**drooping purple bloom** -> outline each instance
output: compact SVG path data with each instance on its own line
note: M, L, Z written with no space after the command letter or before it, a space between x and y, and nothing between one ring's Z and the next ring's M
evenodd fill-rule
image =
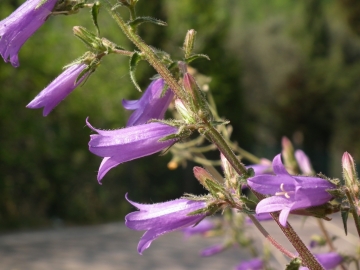
M46 116L81 83L90 73L85 73L76 83L76 80L81 73L88 65L82 64L76 64L69 67L62 73L42 91L26 106L27 108L36 109L44 107L43 116Z
M332 197L326 190L335 188L335 185L324 179L316 177L296 176L290 175L286 170L281 161L281 155L279 154L273 159L273 170L276 175L259 175L248 179L248 184L251 188L260 193L266 195L273 195L273 196L262 200L257 204L256 211L257 214L264 213L268 213L277 211L281 211L279 217L280 223L284 226L286 226L287 218L291 210L301 209L324 204L332 199Z
M201 249L200 255L203 257L209 257L217 254L222 252L223 251L227 248L227 246L222 244L215 244L217 245L210 246L202 250Z
M162 92L164 87L164 79L157 79L152 82L139 100L123 100L122 103L125 109L130 110L135 110L130 117L127 124L127 127L141 124L145 124L148 120L153 119L163 119L166 111L168 107L174 96L173 92L168 88L165 95L161 97Z
M156 122L114 130L102 130L96 129L86 120L87 126L98 133L90 135L89 150L93 153L104 158L99 169L97 178L99 182L110 169L124 162L150 155L169 147L177 141L173 139L159 142L159 140L169 135L177 133L177 128L164 124Z
M189 237L193 235L198 234L204 235L205 234L209 231L214 229L215 228L215 224L207 219L205 219L195 226L189 227L183 229L183 234L184 232L185 237Z
M295 158L297 162L302 173L306 175L313 175L314 173L310 160L306 154L301 150L300 151L299 149L295 151Z
M26 41L45 21L50 14L55 5L58 0L49 0L39 6L42 0L28 0L23 4L9 16L0 22L0 54L5 62L9 62L15 67L19 67L18 54L19 50Z
M141 255L145 249L149 248L152 242L160 236L166 233L181 229L195 224L203 219L207 214L190 215L188 214L206 207L206 202L202 201L194 201L186 199L178 199L163 203L149 204L139 204L128 199L126 194L126 199L134 206L140 210L129 214L125 218L125 224L128 228L141 231L145 230L146 232L141 238L138 245L138 251Z
M261 259L257 258L249 260L246 261L242 261L239 265L237 265L235 269L238 270L260 270L264 269L263 261Z
M344 258L342 256L335 252L329 252L331 253L315 254L314 255L322 266L326 269L324 270L330 270L334 268L343 262ZM306 267L300 267L299 270L308 270L308 268Z

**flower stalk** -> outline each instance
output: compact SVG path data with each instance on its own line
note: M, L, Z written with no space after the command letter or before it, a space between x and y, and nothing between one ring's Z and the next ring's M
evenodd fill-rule
M143 42L141 38L136 33L133 28L126 24L119 14L115 11L111 9L111 5L107 1L107 9L122 31L129 39L143 54L145 58L149 63L159 74L173 91L177 97L186 102L187 98L185 93L171 73L166 67L158 58L148 45ZM219 150L228 160L235 170L240 175L247 174L247 169L239 160L221 135L211 124L206 122L205 125L205 135L217 146ZM317 261L290 225L285 228L281 225L276 214L271 214L278 225L300 255L307 267L311 269L318 270L324 269ZM258 193L255 193L260 200L264 198L264 196Z

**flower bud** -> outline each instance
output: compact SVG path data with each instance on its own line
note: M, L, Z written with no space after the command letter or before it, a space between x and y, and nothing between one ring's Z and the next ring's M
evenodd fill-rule
M345 181L345 185L351 189L355 194L355 195L359 192L357 174L354 161L351 155L347 152L345 152L342 157L343 176Z
M221 158L222 166L224 173L226 179L231 179L236 178L237 174L233 167L231 165L223 154L221 154Z
M85 28L81 26L75 26L74 25L73 30L74 35L84 42L90 49L93 49L97 51L105 51L105 48L103 44L101 39L97 37L94 33L92 33Z
M201 117L206 119L211 122L212 115L205 98L203 93L200 89L193 76L186 72L184 75L183 80L183 84L186 92L189 97L189 100L188 100L191 110L197 115L201 114Z
M188 31L185 38L183 46L183 49L185 53L185 59L189 57L191 55L194 45L195 41L196 31L192 29L190 30L188 30Z
M181 116L183 120L185 120L186 123L194 123L195 121L193 117L191 112L188 110L180 99L176 99L175 102L175 106L178 112Z
M193 169L194 175L201 184L207 189L208 189L208 187L206 183L206 180L214 182L216 182L216 180L214 178L208 171L201 167L195 166Z
M284 162L284 164L286 168L289 172L291 174L297 174L301 173L294 155L294 150L293 146L291 142L286 136L282 137L282 154Z

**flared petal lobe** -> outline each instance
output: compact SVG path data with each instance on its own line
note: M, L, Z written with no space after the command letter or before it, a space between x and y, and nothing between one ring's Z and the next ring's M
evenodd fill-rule
M314 206L318 206L327 203L333 198L326 190L335 188L335 185L324 179L316 177L293 176L288 173L281 161L281 155L279 154L273 159L273 169L276 175L257 175L254 177L248 179L248 185L254 190L265 195L274 195L260 201L255 209L257 214L281 211L279 216L280 222L283 226L286 226L287 218L290 212L297 209L302 209Z
M24 44L45 21L50 14L55 5L58 0L48 0L40 6L41 0L28 0L23 4L9 16L0 22L0 54L5 62L9 62L15 67L19 67L18 53L23 44Z
M84 74L76 83L76 81L81 72L88 66L84 64L77 64L69 67L52 82L43 90L26 106L27 108L36 109L44 107L43 116L46 116L82 82L88 75L88 73Z
M98 180L99 182L110 169L124 162L150 155L161 151L169 147L176 142L176 140L158 141L162 138L177 133L177 128L160 123L152 123L134 126L126 128L106 131L93 128L88 121L86 121L87 125L99 134L90 135L89 150L93 153L104 158L103 162L101 163L98 175Z
M164 79L157 79L152 82L139 100L123 100L122 104L126 110L135 110L130 117L127 124L127 127L143 124L147 122L151 119L163 119L166 111L170 103L174 96L173 92L168 88L164 96L161 96L164 86Z
M185 199L179 199L163 203L149 204L142 204L136 203L128 199L126 194L126 199L134 206L140 210L129 214L125 218L125 223L128 228L135 230L146 230L145 234L142 236L138 245L138 252L140 254L151 245L152 241L164 234L169 232L193 225L202 220L207 214L187 215L190 213L203 208L207 206L204 201L193 201Z

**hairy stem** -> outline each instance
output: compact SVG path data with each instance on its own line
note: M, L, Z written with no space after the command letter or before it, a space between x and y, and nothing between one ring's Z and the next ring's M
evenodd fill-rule
M178 83L171 73L164 64L161 63L161 62L153 51L136 33L130 26L126 24L119 14L115 11L111 9L111 5L106 2L107 6L109 12L120 28L123 32L128 38L143 54L146 59L149 63L161 76L169 86L176 96L178 96L181 100L185 101L186 97L184 92L182 88Z
M347 197L350 204L350 212L352 213L354 220L356 229L360 238L360 219L358 214L357 211L356 207L353 201L353 199L348 188L346 188L345 191L345 193Z

